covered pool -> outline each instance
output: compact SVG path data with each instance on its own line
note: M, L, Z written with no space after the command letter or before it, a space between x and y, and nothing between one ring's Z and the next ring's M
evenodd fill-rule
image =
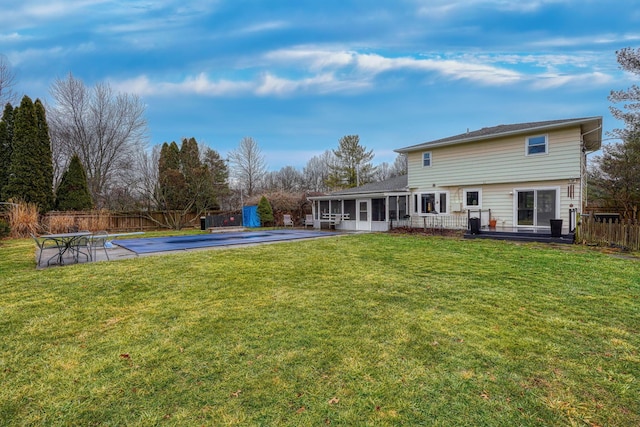
M112 243L119 246L139 254L144 254L157 252L183 250L222 246L263 243L322 237L328 236L334 233L319 231L293 230L267 230L265 231L256 231L202 234L198 235L158 237L153 238L119 239L113 240Z

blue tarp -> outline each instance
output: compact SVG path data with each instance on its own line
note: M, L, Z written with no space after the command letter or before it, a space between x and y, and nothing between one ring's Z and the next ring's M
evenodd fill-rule
M257 210L257 206L246 206L242 208L243 212L242 218L244 227L260 227L260 221L259 216Z

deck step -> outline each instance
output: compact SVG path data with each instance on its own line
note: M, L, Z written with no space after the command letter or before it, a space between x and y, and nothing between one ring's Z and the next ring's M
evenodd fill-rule
M512 232L492 231L482 231L478 234L472 234L469 232L465 233L464 238L467 239L487 239L513 241L528 242L551 243L570 244L574 243L574 233L564 234L560 237L553 237L549 234L545 233Z

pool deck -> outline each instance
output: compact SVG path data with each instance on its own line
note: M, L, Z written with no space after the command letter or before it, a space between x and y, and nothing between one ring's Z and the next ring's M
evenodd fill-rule
M112 261L147 256L164 255L196 251L235 248L296 241L339 236L347 233L325 232L310 236L307 232L307 237L298 237L294 239L285 239L261 241L251 240L253 239L230 240L226 243L221 243L210 246L190 248L183 248L172 250L163 249L163 250L141 252L137 253L133 251L117 245L117 237L113 242L112 247L106 249L109 260L103 249L96 250L96 259L92 261L88 261L86 257L80 256L78 262L69 254L64 256L62 266L72 265L77 263L82 264L93 262ZM57 249L53 248L45 249L40 264L35 267L38 269L45 269L51 267L59 267L60 265L54 262L47 266L47 261L58 253ZM211 236L211 232L203 232L203 234L188 235L180 236L172 236L173 239L177 238L193 236ZM229 233L214 233L219 235L228 234L237 234L237 229ZM36 263L39 256L39 251L36 247L35 257ZM298 230L294 229L294 231L304 231L302 229ZM250 230L245 233L252 233Z

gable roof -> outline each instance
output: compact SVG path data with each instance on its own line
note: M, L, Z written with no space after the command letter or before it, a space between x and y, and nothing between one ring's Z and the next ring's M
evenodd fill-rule
M500 125L486 128L432 141L397 149L395 151L399 153L405 153L440 146L458 144L478 141L521 134L527 134L535 132L543 132L556 129L574 126L580 126L586 150L594 151L600 148L602 137L602 116L592 117L544 121L505 125Z

